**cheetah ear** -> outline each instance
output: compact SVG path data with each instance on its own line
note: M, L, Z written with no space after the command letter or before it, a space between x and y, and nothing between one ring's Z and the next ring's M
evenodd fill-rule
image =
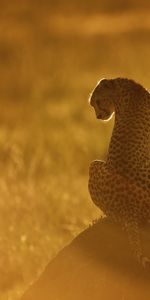
M104 78L102 78L99 82L100 85L102 86L106 86L108 84L108 80Z
M99 83L100 86L106 88L112 88L114 85L114 80L112 79L106 79L104 78L100 80Z

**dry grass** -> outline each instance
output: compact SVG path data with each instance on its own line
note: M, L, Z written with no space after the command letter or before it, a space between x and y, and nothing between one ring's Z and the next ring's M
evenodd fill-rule
M102 77L127 76L139 81L148 87L150 64L149 55L150 45L148 29L140 30L131 30L121 35L117 32L104 34L98 33L93 35L81 34L74 32L57 35L49 27L51 17L50 10L43 8L40 19L40 9L35 12L33 8L23 6L19 12L19 7L11 6L6 8L1 19L0 40L0 59L1 63L0 86L1 101L0 106L0 227L0 261L1 277L0 281L1 299L16 299L29 282L33 280L42 269L45 264L68 242L80 231L88 225L99 213L90 200L87 189L88 175L88 168L90 161L96 158L105 159L113 121L108 124L97 122L94 115L87 102L88 97L97 80Z

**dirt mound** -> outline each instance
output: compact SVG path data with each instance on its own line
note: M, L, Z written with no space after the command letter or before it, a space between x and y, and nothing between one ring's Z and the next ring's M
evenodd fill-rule
M58 300L85 300L97 300L101 299L105 300L114 299L139 300L143 299L146 300L150 299L150 270L143 270L136 262L132 256L126 235L116 226L109 219L105 218L100 220L92 226L87 229L75 238L72 243L63 249L56 257L53 261L48 264L45 270L40 277L27 291L21 299L22 300L51 300L49 299ZM142 240L145 245L144 250L148 256L150 253L150 228L148 227L143 229L142 234Z

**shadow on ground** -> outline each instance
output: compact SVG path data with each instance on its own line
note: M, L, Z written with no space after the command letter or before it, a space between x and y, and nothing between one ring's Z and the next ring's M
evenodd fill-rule
M146 300L150 299L150 288L149 284L150 280L150 270L143 270L133 259L128 243L127 238L123 232L107 218L101 219L92 226L87 229L75 238L72 243L63 249L56 257L53 261L48 264L45 270L40 277L26 292L20 300L51 300L67 300L84 299L88 300L109 299L139 300L143 299ZM142 230L142 240L145 245L144 250L147 254L150 253L150 240L149 227Z

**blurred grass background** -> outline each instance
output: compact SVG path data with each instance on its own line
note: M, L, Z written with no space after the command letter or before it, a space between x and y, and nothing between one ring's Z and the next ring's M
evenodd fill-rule
M89 196L87 187L88 179L88 169L90 161L97 158L105 159L113 124L113 119L108 123L102 123L96 120L94 113L88 104L88 98L97 81L101 78L123 76L135 79L149 89L150 61L149 57L150 49L150 5L149 1L128 0L92 1L45 0L37 1L32 0L22 1L0 1L0 149L0 286L0 299L17 299L30 282L36 278L47 262L54 257L56 253L100 214L98 210L92 203Z

